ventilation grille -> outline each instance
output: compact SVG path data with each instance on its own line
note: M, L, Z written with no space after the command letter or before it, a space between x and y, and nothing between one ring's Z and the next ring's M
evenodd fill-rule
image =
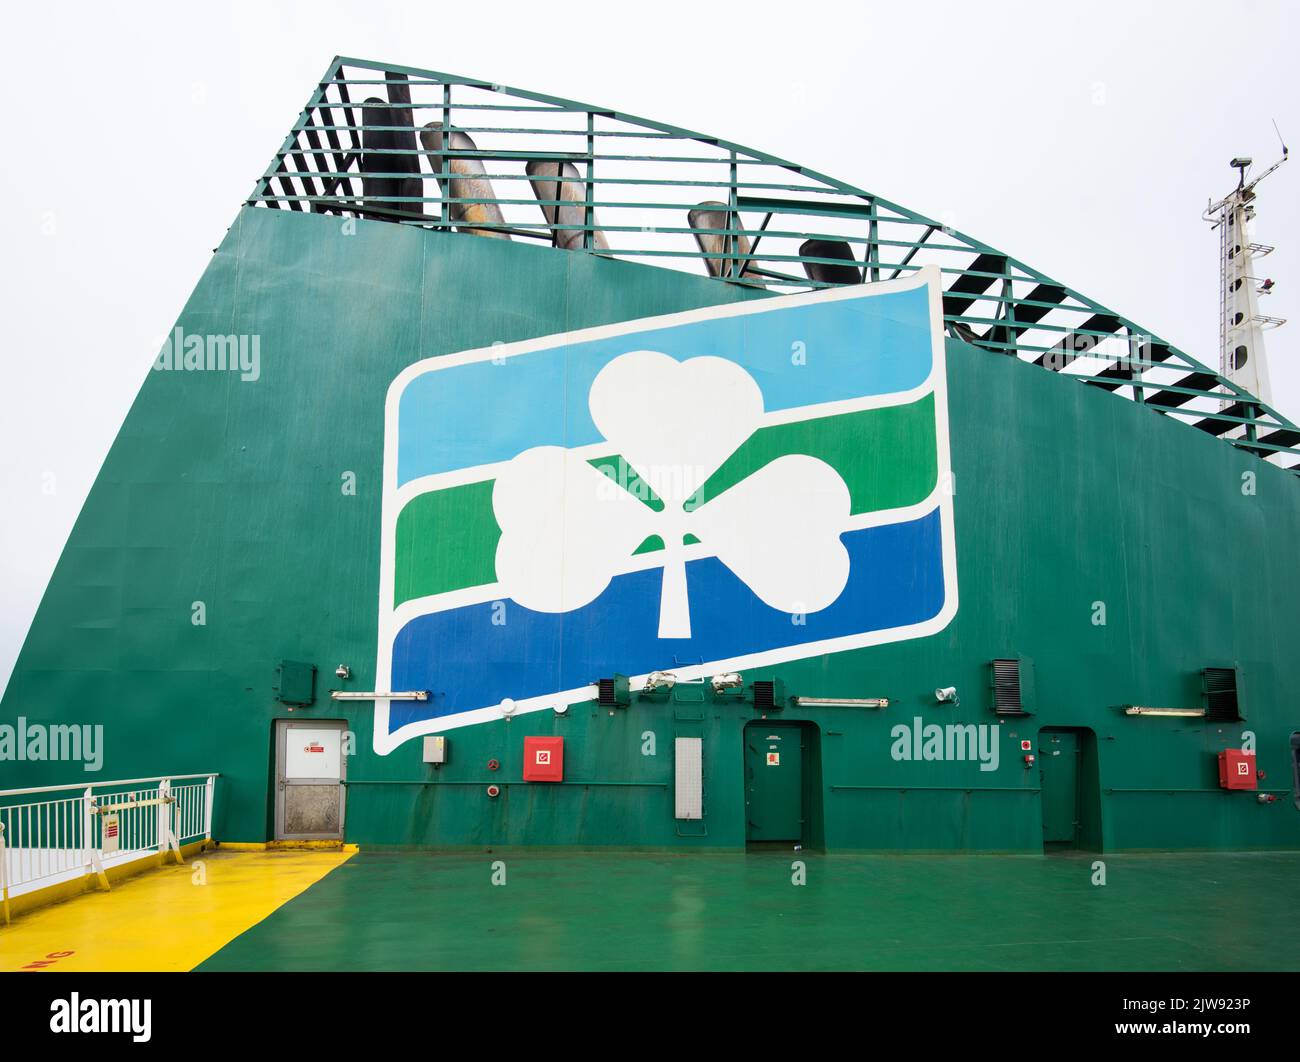
M675 741L675 818L679 820L702 820L702 741L701 737L676 736Z
M1236 721L1241 719L1238 689L1237 672L1235 668L1210 667L1202 671L1206 708L1205 717L1206 721Z
M996 659L991 662L993 698L993 706L996 714L1008 716L1027 715L1022 699L1021 680L1021 663L1019 659L1011 659Z
M754 681L753 686L753 698L755 710L763 712L778 710L784 706L784 693L780 682L775 680L768 681Z
M598 704L602 707L614 707L627 706L629 702L629 684L626 676L616 674L609 678L602 678L598 680Z

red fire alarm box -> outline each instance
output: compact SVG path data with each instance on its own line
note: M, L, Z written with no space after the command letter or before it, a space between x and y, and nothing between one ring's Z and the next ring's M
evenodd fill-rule
M1221 788L1232 790L1257 790L1256 758L1255 754L1236 749L1225 749L1218 754L1219 780Z
M561 782L563 778L563 750L564 738L558 737L526 736L524 740L524 756L523 779L528 782Z

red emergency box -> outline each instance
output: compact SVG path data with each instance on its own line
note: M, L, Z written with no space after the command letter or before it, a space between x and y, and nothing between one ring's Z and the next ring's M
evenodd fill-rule
M564 738L558 737L525 736L524 741L524 756L523 779L528 782L561 782L563 778L563 750Z
M1220 787L1231 790L1257 790L1256 758L1254 753L1245 752L1239 749L1225 749L1218 754L1219 779Z

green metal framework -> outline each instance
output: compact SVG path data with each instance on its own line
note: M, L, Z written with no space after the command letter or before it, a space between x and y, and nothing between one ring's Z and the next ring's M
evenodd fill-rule
M944 314L949 335L991 352L1019 358L1151 407L1282 467L1300 473L1300 429L1237 385L1132 321L1005 254L937 221L794 163L717 138L593 106L449 74L336 57L250 198L247 205L360 217L517 240L535 240L584 252L709 273L721 281L783 291L892 279L933 263L945 277ZM432 121L445 139L431 150L417 136ZM552 199L524 169L529 164L551 164L544 179ZM464 194L467 167L476 170L476 195Z

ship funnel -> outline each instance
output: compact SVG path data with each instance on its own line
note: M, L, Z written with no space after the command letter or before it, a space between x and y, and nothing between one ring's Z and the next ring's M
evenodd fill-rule
M533 160L525 167L531 186L548 224L552 229L554 245L565 249L582 249L584 242L584 207L580 205L585 199L585 186L575 166L569 162ZM602 232L595 228L596 222L593 208L591 215L591 250L608 251L608 244ZM554 205L554 201L561 201L559 206Z
M737 236L727 235L728 230L734 231L739 229L739 217L723 203L707 200L688 212L688 222L700 250L707 255L731 254L742 256L738 258L705 257L704 262L710 275L717 277L739 278L744 276L749 263L751 244L747 235L741 234Z
M474 152L478 147L469 135L455 130L447 137L440 122L430 122L420 131L420 142L425 150L432 153L428 160L436 173L455 175L438 177L438 182L445 198L453 200L481 200L485 202L452 202L448 204L450 217L457 222L459 231L509 240L509 235L503 230L505 222L481 159L460 154L449 156L443 154L444 150L459 152ZM461 223L491 224L495 228L476 228Z
M360 159L363 194L367 206L383 212L384 216L394 215L423 216L423 182L419 175L419 166L408 86L389 85L391 104L375 97L367 98L362 106L362 153Z
M810 279L821 283L841 285L862 283L862 274L849 244L842 241L811 239L801 245L799 255L804 258L838 259L848 264L804 262L804 269Z

